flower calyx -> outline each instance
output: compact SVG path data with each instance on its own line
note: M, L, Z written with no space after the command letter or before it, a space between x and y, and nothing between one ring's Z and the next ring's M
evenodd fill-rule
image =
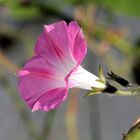
M83 97L85 97L97 94L103 93L107 93L113 95L131 96L135 95L139 95L140 93L140 85L134 84L132 84L127 80L118 75L113 72L112 71L107 73L108 74L107 76L109 77L105 77L103 73L103 71L100 65L99 64L98 75L99 79L95 80L101 83L105 84L105 88L101 88L91 87L91 90ZM107 80L109 80L119 83L122 87L123 88L118 88L114 85L111 85L109 81Z
M102 93L106 88L107 86L106 87L107 84L106 79L103 73L102 67L99 65L98 71L98 75L99 79L95 80L98 82L105 85L105 88L101 88L97 87L99 88L95 87L91 87L91 90L87 93L86 93L84 97L90 96L93 95Z

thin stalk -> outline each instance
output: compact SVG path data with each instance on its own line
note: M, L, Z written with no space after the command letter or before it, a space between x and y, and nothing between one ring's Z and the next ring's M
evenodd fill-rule
M66 120L67 130L68 136L68 140L79 140L78 132L77 123L77 119L76 121L77 117L77 96L73 96L77 94L75 94L76 91L76 93L80 90L76 89L74 90L73 91L74 94L71 94L71 97L68 103L68 105L66 113Z
M135 87L133 89L133 87L127 90L128 89L120 90L122 89L116 90L118 91L114 94L125 96L129 96L140 95L140 86Z
M47 113L45 117L45 121L44 119L42 130L40 134L40 140L45 140L43 139L48 140L49 137L48 137L52 127L52 123L53 124L56 112L56 110L54 110L52 111Z

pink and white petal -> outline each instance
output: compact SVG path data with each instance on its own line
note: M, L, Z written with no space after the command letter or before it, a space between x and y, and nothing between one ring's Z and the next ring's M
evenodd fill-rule
M75 40L73 48L73 55L75 59L76 62L80 64L84 58L87 52L87 45L83 35L82 30L80 30L77 35L75 39Z
M60 59L60 55L58 55L58 51L53 47L55 46L51 46L53 45L49 42L47 35L45 35L45 30L38 38L35 48L35 51L37 55L42 56L44 57L44 61L49 61L46 63L48 63L56 67L61 70L65 71L66 69L63 64L62 60Z
M61 103L66 99L68 92L67 88L57 88L52 90L51 90L45 93L41 98L37 100L32 109L32 111L40 110L47 111L54 109L60 106Z
M76 36L80 30L80 28L76 21L73 21L69 23L68 28L69 39L70 39L72 46L70 47L72 47ZM72 51L72 50L71 49L71 51Z
M63 77L67 74L67 71L63 68L65 67L61 67L54 63L53 65L48 59L43 57L44 56L36 56L32 57L29 61L27 61L23 68L23 70L38 71L45 73L45 72L51 75L52 74L53 74ZM21 73L21 72L20 70L17 74L17 75Z
M25 70L21 70L20 74L25 73L26 73L26 75L22 75L20 76L19 74L19 89L21 97L25 100L30 107L32 107L33 103L34 102L35 102L47 92L55 88L64 87L66 87L66 85L64 81L62 82L63 81L58 81L57 77L55 80L55 75L53 76L54 75L48 76L50 75L45 73L39 72L41 73L37 72L30 72L31 71ZM27 75L27 71L28 71L28 74Z
M71 42L69 42L69 37L67 29L68 28L66 22L62 21L49 25L45 25L45 30L48 37L48 39L51 43L54 48L58 50L57 51L58 55L65 57L67 60L71 62L72 60L70 54L69 49Z
M79 64L81 63L85 56L87 51L87 44L84 38L83 32L82 31L76 22L71 22L69 25L68 29L70 37L70 41L72 42L71 50L71 54L72 54L74 60Z

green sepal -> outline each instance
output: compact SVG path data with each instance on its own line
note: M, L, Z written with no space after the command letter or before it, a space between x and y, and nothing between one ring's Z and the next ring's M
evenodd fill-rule
M116 82L125 87L131 86L131 84L129 83L130 82L120 76L111 71L110 74L108 71L108 75L109 77L107 78Z
M99 94L103 91L103 88L99 88L91 87L92 90L91 90L83 96L85 97L94 95Z
M98 71L98 75L101 80L100 79L100 83L102 80L102 83L106 83L106 79L103 73L102 67L99 65Z
M97 79L96 81L101 83L104 84L106 83L100 79Z

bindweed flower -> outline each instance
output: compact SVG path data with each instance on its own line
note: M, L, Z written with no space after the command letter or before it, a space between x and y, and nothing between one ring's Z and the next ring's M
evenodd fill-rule
M32 111L39 110L49 111L49 110L57 108L67 97L69 88L77 87L82 89L91 90L95 87L95 88L104 89L106 85L101 79L84 69L80 64L81 64L86 54L87 50L87 45L83 35L82 31L78 25L75 21L70 22L68 26L64 21L61 21L50 25L44 25L44 30L38 38L37 42L35 46L35 54L24 66L17 74L19 78L19 90L21 96L32 110Z

